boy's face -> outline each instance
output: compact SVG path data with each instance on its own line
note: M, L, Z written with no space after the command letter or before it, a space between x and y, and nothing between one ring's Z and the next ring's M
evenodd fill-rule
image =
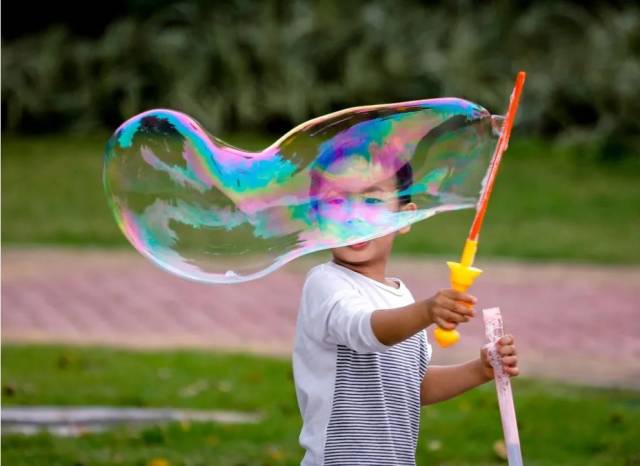
M396 173L391 169L370 164L361 157L347 159L331 166L316 188L317 212L319 223L326 228L332 228L338 235L342 227L349 232L362 231L360 232L372 231L376 226L387 227L393 223L394 214L401 210L416 210L416 205L412 203L406 204L401 207L398 198ZM357 265L362 265L370 262L388 259L396 233L405 234L411 227L405 227L399 231L368 241L344 247L331 249L334 258L343 263Z

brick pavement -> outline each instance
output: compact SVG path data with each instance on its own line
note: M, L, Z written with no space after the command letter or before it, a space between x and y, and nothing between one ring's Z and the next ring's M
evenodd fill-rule
M261 280L237 285L217 286L192 283L163 272L133 251L32 248L28 249L4 248L2 255L2 338L4 342L51 342L110 345L145 348L198 347L289 355L294 332L297 306L306 268L327 256L302 259ZM600 385L640 387L640 267L603 267L555 264L531 264L481 261L478 265L486 270L472 291L480 299L479 308L501 306L506 327L517 336L523 372L528 375ZM404 280L417 298L429 296L439 288L447 286L447 272L443 261L400 259L393 262L390 273ZM435 351L433 363L450 363L474 357L484 340L480 318L462 328L463 341L453 348Z

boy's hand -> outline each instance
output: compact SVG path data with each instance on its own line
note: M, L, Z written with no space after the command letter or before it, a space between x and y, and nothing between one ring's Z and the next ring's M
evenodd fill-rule
M427 300L427 313L430 321L436 324L443 329L448 330L452 330L456 328L459 323L468 322L470 318L474 317L475 313L472 306L477 302L476 298L468 294L451 289L445 289L440 291L431 298Z
M504 369L507 374L514 377L519 375L518 361L516 353L516 349L513 336L511 335L504 335L498 340L497 345L498 352L501 358ZM485 376L490 380L494 378L494 372L490 362L489 356L486 348L481 349L481 356L482 368Z

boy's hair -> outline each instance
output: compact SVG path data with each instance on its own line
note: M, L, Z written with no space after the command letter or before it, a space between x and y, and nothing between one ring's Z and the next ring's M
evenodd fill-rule
M412 201L412 197L410 192L407 192L413 183L413 171L410 163L406 162L396 173L396 189L400 194L398 198L400 206L406 205Z

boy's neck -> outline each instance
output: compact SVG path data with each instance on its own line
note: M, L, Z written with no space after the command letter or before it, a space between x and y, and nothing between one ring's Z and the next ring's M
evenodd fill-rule
M333 258L333 262L341 266L363 275L369 278L389 286L398 287L397 283L386 278L386 270L387 260L381 260L356 264L344 262L334 256Z

